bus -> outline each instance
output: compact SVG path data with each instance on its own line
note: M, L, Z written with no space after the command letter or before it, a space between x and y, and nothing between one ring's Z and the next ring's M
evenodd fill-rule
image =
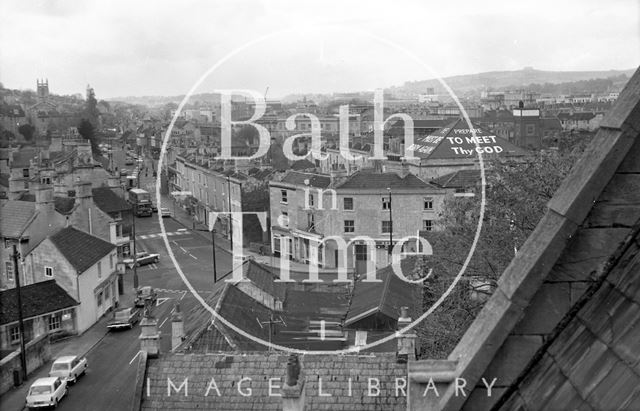
M134 211L135 215L139 217L152 215L152 204L151 200L150 193L145 190L137 188L133 188L129 190L128 199L130 204L134 207Z

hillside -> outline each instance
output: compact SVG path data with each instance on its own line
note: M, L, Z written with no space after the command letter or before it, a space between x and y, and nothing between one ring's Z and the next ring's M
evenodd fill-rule
M553 84L566 83L596 79L605 79L624 75L629 78L636 69L622 70L594 71L546 71L526 68L521 70L511 71L496 71L448 77L444 78L446 83L457 92L462 93L478 90L498 90L510 88L523 88L532 84L543 84L548 83ZM402 86L390 88L392 93L403 94L415 94L426 93L427 88L433 87L436 93L445 93L439 81L432 79L423 81L407 82Z

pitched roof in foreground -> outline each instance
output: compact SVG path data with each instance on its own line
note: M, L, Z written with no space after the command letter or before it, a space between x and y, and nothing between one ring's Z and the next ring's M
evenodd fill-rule
M231 354L169 354L148 360L146 376L149 380L148 395L142 395L141 410L172 409L196 409L253 410L282 410L282 397L276 395L282 392L280 388L272 389L273 396L269 396L269 379L275 378L271 385L280 386L284 385L288 355L260 353ZM400 387L406 379L406 364L396 364L395 354L361 355L300 355L302 373L305 383L305 410L406 410L407 402L402 390L396 391L396 378L402 379L397 383ZM177 388L183 381L188 378L188 395L178 394L167 395L168 378ZM368 386L370 377L374 386L379 381L379 395L370 395ZM206 394L213 377L220 392L220 397L213 388ZM238 389L239 382L243 391L251 387L251 395L243 396ZM320 396L320 384L323 393L331 396ZM242 378L251 379L240 382Z
M82 273L92 266L105 256L109 254L116 246L97 237L71 227L66 227L49 237L52 242L62 254L77 271L78 273Z
M109 187L98 187L96 188L92 188L93 201L101 210L107 213L112 213L130 210L130 206L124 199L119 196Z
M345 320L345 326L351 326L371 316L383 315L395 321L400 315L400 307L405 306L412 306L413 310L417 306L415 298L419 295L420 287L408 283L400 279L393 271L392 267L388 266L375 273L382 283L364 282L360 280L355 283L350 308ZM402 260L400 265L402 272L405 276L409 276L416 264L416 258L408 258Z
M54 312L75 306L80 304L70 296L53 280L50 280L21 287L21 296L23 312L23 316L25 319ZM15 287L4 291L0 291L0 325L6 324L18 321L17 291Z
M477 186L481 184L481 171L476 169L466 169L453 172L434 179L431 183L442 188L468 188Z
M549 203L547 212L501 277L496 290L448 358L438 365L452 369L438 399L422 397L426 379L433 371L432 363L420 361L410 366L411 392L411 409L481 410L576 409L640 409L640 245L640 70L637 70L602 123L594 139ZM465 397L455 395L454 378L464 378L468 387L474 387L473 392ZM496 381L490 398L480 378Z

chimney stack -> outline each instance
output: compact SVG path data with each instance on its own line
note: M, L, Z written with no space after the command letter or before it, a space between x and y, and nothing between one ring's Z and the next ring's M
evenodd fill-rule
M140 346L141 351L145 351L150 358L157 357L160 352L160 333L157 320L152 316L148 307L145 307L144 317L140 323L141 333L139 337L141 348Z
M91 182L87 181L77 181L74 185L75 192L76 204L81 204L86 203L92 200L92 186Z
M282 388L283 411L304 411L305 407L305 386L304 376L301 372L301 365L297 354L291 353L288 359L287 370L284 384Z
M175 351L178 346L183 342L185 338L184 329L183 316L180 310L180 305L176 303L175 309L172 315L172 341L172 351Z
M41 184L35 188L35 196L36 210L41 211L48 213L54 210L55 207L54 202L54 196L53 187L50 185Z
M416 360L416 343L417 335L408 331L406 332L397 334L398 343L397 354L397 363L407 363L408 360ZM397 323L397 327L398 331L411 324L412 320L408 313L408 307L401 307L401 313Z

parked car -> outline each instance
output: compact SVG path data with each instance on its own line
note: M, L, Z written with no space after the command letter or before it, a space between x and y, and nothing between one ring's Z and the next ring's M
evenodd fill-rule
M114 312L113 319L107 323L107 328L110 330L115 330L119 329L126 328L132 329L135 324L141 319L141 310L135 306L130 308L126 308L120 309Z
M171 217L172 217L172 214L169 208L166 208L162 207L159 212L160 212L162 218Z
M136 307L144 307L146 303L152 304L156 302L157 298L157 294L154 288L149 286L138 287L137 291L135 301L134 303Z
M75 384L79 376L84 375L88 366L86 357L76 356L63 356L56 359L53 363L49 373L49 377L59 377L64 379L69 383Z
M123 264L124 263L126 267L130 269L133 268L134 264L139 267L147 264L156 263L159 261L159 254L153 253L144 252L136 253L136 257L135 262L133 257L128 257L130 258L123 259Z
M26 397L26 406L29 408L52 407L57 407L58 404L67 393L68 392L66 380L59 377L38 378L31 386Z
M127 158L125 161L125 165L132 165L134 164L134 160L130 158Z

